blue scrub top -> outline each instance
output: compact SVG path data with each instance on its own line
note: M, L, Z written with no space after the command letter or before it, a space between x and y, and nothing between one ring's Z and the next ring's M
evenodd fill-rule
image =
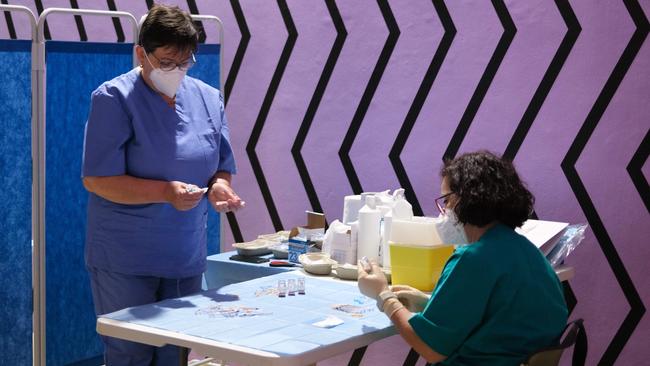
M205 187L217 171L235 173L235 163L229 139L229 131L224 112L223 98L220 92L199 80L185 76L177 92L175 109L168 106L161 96L147 85L136 68L101 85L92 93L90 113L86 124L82 168L82 176L106 176L129 175L140 178L167 181L179 181ZM126 274L179 278L197 275L205 271L207 215L210 205L205 196L196 207L187 211L179 211L167 203L128 205L111 202L90 192L88 203L87 231L85 257L88 266Z
M458 247L448 261L429 301L422 313L415 314L409 321L416 334L435 351L448 357L441 365L518 365L530 354L555 342L566 324L568 313L560 282L546 259L532 243L505 225L500 224L491 228L475 243Z

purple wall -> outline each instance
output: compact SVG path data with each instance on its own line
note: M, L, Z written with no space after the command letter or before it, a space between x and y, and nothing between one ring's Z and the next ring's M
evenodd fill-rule
M249 240L259 234L303 224L306 209L322 209L330 221L342 216L342 197L362 189L368 191L410 186L411 198L424 214L434 214L433 199L439 192L438 171L443 156L485 148L514 157L517 167L537 198L536 212L539 218L590 224L587 239L568 261L578 271L570 286L577 300L572 316L585 318L590 342L588 364L646 364L650 324L643 305L650 303L649 235L650 227L647 156L650 152L650 42L646 40L650 0L602 1L478 1L383 0L331 1L200 0L167 2L221 17L226 31L224 58L229 91L227 110L240 170L233 184L248 206L236 215L238 230L226 229L225 249L237 238ZM397 364L407 352L402 340L393 338L370 347L366 364ZM53 39L80 40L79 31L71 17L57 16L48 23ZM109 20L83 20L89 40L116 41L115 28ZM0 18L0 38L27 37L24 20L15 15L13 30ZM133 13L138 18L147 11L147 1L114 0L115 8ZM71 7L68 0L7 1L32 8ZM78 0L80 8L107 9L110 1ZM206 28L209 43L217 40L210 24ZM379 356L387 346L397 349L389 356ZM343 357L328 361L328 365L343 363ZM124 26L127 40L130 27Z

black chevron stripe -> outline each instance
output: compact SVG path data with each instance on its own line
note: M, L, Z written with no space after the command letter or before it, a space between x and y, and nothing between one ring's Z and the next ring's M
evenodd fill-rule
M337 32L336 38L333 44L323 70L304 116L297 135L291 150L296 166L298 170L312 208L316 212L323 212L322 207L302 155L301 151L312 123L328 84L346 39L347 35L347 30L334 0L326 0L325 2Z
M207 36L202 22L200 21L195 21L194 23L199 33L199 42L201 43L205 43ZM195 0L187 0L188 7L191 15L192 14L196 15L200 14Z
M238 45L237 50L232 62L229 73L224 85L224 105L227 105L231 93L245 54L251 36L246 22L244 13L238 0L230 0L231 6L241 34L241 37ZM231 212L226 214L235 242L243 242L244 239L235 214Z
M563 281L565 282L562 282L565 300L567 305L569 316L573 311L574 309L577 304L577 299L568 281Z
M590 138L646 38L650 27L642 9L636 0L624 0L625 5L636 26L636 30L631 38L604 86L561 164L563 170L590 225L623 293L630 306L629 312L602 356L598 364L613 364L619 355L643 316L646 309L602 221L588 193L577 172L575 165Z
M7 11L4 12L4 13L7 26L10 38L11 39L17 39L17 35L15 29L13 21L11 14L11 12ZM7 5L9 5L8 4L7 0L2 0L0 3Z
M420 357L420 355L412 348L411 348L403 364L403 366L415 366Z
M235 214L233 212L229 212L225 214L227 219L233 235L233 239L237 242L242 242L246 241L244 239Z
M389 157L400 184L405 190L406 199L412 204L414 214L418 216L423 216L423 211L421 206L418 201L411 183L400 157L410 134L415 124L434 82L450 48L457 32L456 28L445 4L443 0L432 0L436 12L444 28L445 32L440 42L416 94L398 134L396 139L389 153Z
M339 150L339 156L352 189L355 194L360 194L363 190L349 155L350 150L358 132L378 86L400 35L400 31L392 12L388 0L377 0L377 2L388 29L389 33L379 57L354 115L342 144Z
M627 170L647 210L650 211L650 187L642 171L643 166L647 160L650 153L650 131L648 131L645 136L641 144L638 148L633 157L627 166Z
M264 99L249 140L247 144L246 149L252 168L268 210L273 224L276 230L282 230L283 226L266 180L260 163L255 150L257 142L258 142L275 95L290 57L298 35L289 10L286 0L278 0L278 6L288 32L288 36L268 89Z
M522 117L510 141L503 154L503 157L509 160L513 160L518 152L551 89L554 84L582 29L580 24L572 9L568 0L555 0L556 5L562 16L567 28L565 35L541 81L532 99Z
M119 18L113 16L112 20L115 30L117 38L117 43L121 43L125 42L125 35L122 27ZM110 11L116 11L117 9L116 5L114 0L107 0L107 5Z
M229 74L225 82L224 88L225 104L227 104L244 57L251 35L246 22L239 0L232 0L230 1L241 35L241 37L237 49L230 68Z
M500 66L517 31L516 27L503 0L492 0L493 5L501 23L504 29L496 48L476 88L443 156L443 160L450 159L455 157L486 94Z
M47 21L45 21L44 24L44 38L47 40L51 40L51 35ZM35 0L35 5L39 16L41 15L44 10L43 5L41 0Z
M74 16L74 17L78 32L80 37L80 41L84 42L88 40L88 39L83 21L81 16L77 15ZM79 9L78 5L77 0L70 0L71 8L75 9Z

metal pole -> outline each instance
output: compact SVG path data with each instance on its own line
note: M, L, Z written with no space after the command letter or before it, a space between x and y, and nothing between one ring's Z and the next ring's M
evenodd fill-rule
M33 366L46 366L46 257L45 207L46 151L46 68L44 26L47 15L58 13L80 15L120 17L132 20L134 43L137 43L138 31L137 22L131 13L122 12L56 8L48 8L40 16L37 23L34 17L34 29L32 53L32 153L33 167L32 210L33 260L34 301ZM137 65L134 56L134 66Z
M128 12L118 11L91 10L83 9L53 8L48 8L43 11L38 20L38 39L44 41L44 23L47 17L51 14L87 15L92 16L105 16L121 18L125 18L130 21L132 28L133 41L134 45L138 43L138 36L139 28L138 23L134 16ZM134 49L133 54L133 67L139 66L136 58Z
M32 236L31 240L32 252L32 295L33 299L32 330L33 339L32 343L33 365L40 364L41 350L43 350L43 336L44 319L40 316L44 313L42 308L43 302L41 296L44 292L44 286L42 282L44 276L41 272L41 254L40 245L41 239L41 228L44 226L41 221L41 188L43 184L40 179L39 171L39 158L40 154L38 128L38 107L39 103L38 96L37 58L38 50L36 31L36 18L29 8L23 6L7 5L0 5L0 11L7 11L20 12L27 15L30 22L32 46L31 75L31 105L32 111L31 126L32 144L31 148L32 168Z
M0 5L0 11L20 12L28 16L30 23L32 47L31 58L31 130L32 188L32 196L31 200L32 210L32 236L31 240L32 252L32 301L33 305L32 324L32 343L33 365L41 365L41 354L44 349L44 318L40 315L44 314L44 275L41 271L42 253L40 244L43 225L41 213L45 211L41 209L42 199L41 190L45 183L40 180L45 176L40 174L39 158L41 154L39 141L38 114L39 99L38 72L38 50L36 18L29 8L23 6L7 5Z
M223 72L224 72L223 60L224 40L224 30L222 21L218 17L210 15L191 15L192 19L196 21L212 21L216 23L219 33L220 57L220 89L223 94L224 91L224 76Z

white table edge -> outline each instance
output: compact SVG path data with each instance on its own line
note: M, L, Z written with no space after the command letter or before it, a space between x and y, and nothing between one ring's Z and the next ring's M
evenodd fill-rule
M97 332L102 335L109 336L159 347L168 344L189 348L202 355L220 360L242 363L249 365L282 366L301 366L314 364L325 359L369 345L377 341L396 334L394 325L376 332L357 336L343 341L313 349L296 355L284 356L269 352L247 347L235 345L205 338L122 321L99 317L97 321Z

